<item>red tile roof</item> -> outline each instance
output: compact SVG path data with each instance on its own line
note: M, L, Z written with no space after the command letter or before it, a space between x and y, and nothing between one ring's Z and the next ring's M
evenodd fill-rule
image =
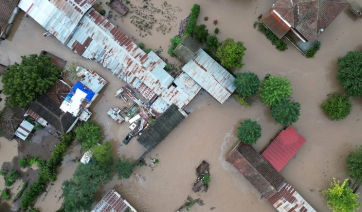
M266 14L267 16L273 11L277 13L287 22L294 28L298 31L308 40L316 40L318 37L318 33L320 29L325 30L329 25L349 4L346 0L278 0L273 6L270 11ZM281 36L278 30L280 30L280 26L278 26L279 21L268 22L268 17L266 17L264 23L264 17L262 20L263 23L279 37Z
M267 14L264 15L261 21L265 24L264 25L268 27L278 38L282 38L290 29L290 27L279 18L273 11L274 10L270 10Z
M10 18L13 11L16 7L19 1L20 0L0 0L0 36L6 28L8 24L9 18Z
M297 152L303 145L306 141L304 137L303 137L296 131L290 126L289 126L278 135L273 141L264 151L262 155L279 173L281 170Z

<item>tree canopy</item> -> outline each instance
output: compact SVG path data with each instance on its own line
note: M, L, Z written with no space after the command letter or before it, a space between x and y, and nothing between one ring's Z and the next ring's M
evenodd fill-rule
M346 179L341 186L339 180L333 179L333 181L331 184L330 188L322 192L326 196L325 198L327 201L327 206L332 210L335 212L354 212L354 211L359 209L360 205L357 199L359 195L358 194L354 194L352 189L348 187L348 179Z
M356 151L351 152L349 156L346 158L347 172L352 178L362 181L362 146L359 146Z
M240 123L240 126L236 129L238 129L238 139L242 141L243 143L251 145L256 143L256 142L261 136L261 128L259 124L255 121L253 121L249 119L247 119Z
M350 100L347 95L343 94L334 93L334 94L329 95L328 99L324 102L321 106L324 112L333 120L340 120L344 119L350 114L352 107L351 101Z
M238 73L236 78L234 82L234 84L236 87L236 91L244 97L250 96L254 96L258 93L260 86L260 81L257 75L253 73L249 72L246 72L242 73Z
M86 121L88 122L82 122L75 130L76 135L76 139L81 142L82 142L82 147L85 149L89 149L99 142L103 138L100 126L97 124L91 121Z
M56 67L50 62L50 58L43 55L38 56L33 54L28 57L22 56L22 60L21 64L15 63L12 65L8 66L2 76L3 88L3 93L7 95L6 102L15 107L24 107L34 100L37 94L41 94L55 83L56 79L60 76L60 69Z
M121 161L121 160L119 157L118 159L115 166L115 170L118 175L118 179L129 178L131 175L133 167L133 164L127 161Z
M234 39L230 38L228 38L222 42L221 46L217 49L216 54L217 57L220 61L222 66L226 68L240 68L244 65L242 62L242 60L245 54L246 49L243 44L242 42L234 42Z
M112 177L111 169L108 167L100 167L97 163L92 163L85 164L80 164L77 168L73 176L73 179L64 181L63 184L63 193L62 195L64 198L63 204L65 211L70 212L86 211L90 211L92 205L95 200L94 195L98 190L100 186L107 184Z
M195 26L194 30L194 34L195 38L201 42L201 43L205 43L207 40L209 35L208 30L206 26L207 25L202 24L201 25Z
M96 159L97 163L101 166L106 166L111 164L112 162L112 153L111 144L109 141L105 141L102 145L96 145L95 149L94 150L93 155Z
M276 76L271 76L266 79L265 79L261 88L261 92L260 96L262 100L266 105L271 106L275 103L281 101L282 99L286 99L291 96L292 92L290 80L286 77Z
M287 126L290 125L298 120L300 113L300 104L291 100L284 99L280 101L274 104L273 103L272 109L270 112L272 116L276 122L283 125L283 126Z
M337 74L337 78L342 88L347 91L348 95L357 98L361 96L362 92L362 53L356 52L357 51L352 51L347 53L344 57L338 59L339 70L338 70Z
M207 43L206 41L206 46L207 50L211 52L216 51L219 46L221 45L219 41L219 40L216 35L210 35L208 38Z

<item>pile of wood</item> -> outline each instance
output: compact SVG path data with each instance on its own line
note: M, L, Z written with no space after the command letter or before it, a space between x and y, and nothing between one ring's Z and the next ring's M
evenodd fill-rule
M208 189L208 185L206 184L204 184L203 179L205 175L206 175L210 176L210 172L209 165L206 161L202 161L202 162L198 167L196 170L196 172L197 178L195 184L194 182L194 187L191 189L195 192L206 192Z

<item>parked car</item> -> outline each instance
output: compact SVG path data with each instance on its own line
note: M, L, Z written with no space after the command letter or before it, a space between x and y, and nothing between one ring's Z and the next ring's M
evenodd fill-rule
M123 143L127 145L131 140L133 137L134 136L130 133L128 133L128 134L123 141Z

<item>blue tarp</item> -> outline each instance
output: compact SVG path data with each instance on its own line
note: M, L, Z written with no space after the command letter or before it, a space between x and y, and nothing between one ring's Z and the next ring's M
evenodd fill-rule
M85 93L88 95L84 98L89 102L90 102L94 96L95 94L94 92L89 89L85 88L81 82L79 81L72 87L72 91L69 93L65 99L65 101L69 101L75 93L77 89L79 89Z

